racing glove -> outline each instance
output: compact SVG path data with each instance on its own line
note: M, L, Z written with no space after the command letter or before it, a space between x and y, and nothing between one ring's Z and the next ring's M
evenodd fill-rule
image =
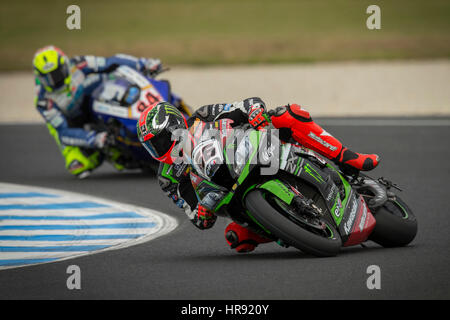
M175 193L171 193L170 197L175 205L182 209L186 208L185 207L185 201L181 198Z
M102 149L106 144L108 137L108 133L106 132L100 132L95 135L94 142L94 147L100 149Z
M176 183L172 183L169 179L159 176L158 179L159 184L161 188L168 197L172 200L174 204L183 209L185 205L185 201L180 197L178 195L178 184Z
M143 68L151 77L155 76L162 71L162 64L160 60L161 59L157 59L149 58L148 59L142 58Z
M266 127L270 124L268 115L266 113L264 107L259 104L255 104L250 107L248 118L249 123L257 130L260 130Z
M208 229L212 227L216 221L217 220L217 216L212 212L200 204L198 204L196 209L196 213L193 218L192 221L199 229Z

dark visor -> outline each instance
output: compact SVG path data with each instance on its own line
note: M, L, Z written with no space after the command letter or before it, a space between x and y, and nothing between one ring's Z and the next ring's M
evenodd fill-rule
M158 133L152 138L144 142L143 143L144 146L149 153L155 158L159 158L165 155L171 148L173 144L173 142L171 139L172 134L169 130L165 129L162 130L162 131Z
M64 85L64 81L67 76L68 76L68 72L67 67L64 65L46 74L42 75L41 76L45 83L50 87L54 89L56 89Z

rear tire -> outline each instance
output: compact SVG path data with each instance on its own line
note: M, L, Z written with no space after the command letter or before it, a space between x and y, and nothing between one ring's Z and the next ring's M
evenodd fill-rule
M410 208L406 204L406 203L397 196L395 201L388 200L385 204L374 213L374 217L376 221L375 227L372 233L368 238L384 247L399 247L408 245L416 236L418 227L416 218Z
M249 192L245 199L246 207L252 215L264 228L268 230L277 238L281 239L286 243L302 251L316 256L325 257L334 256L338 254L342 245L340 236L334 227L327 223L327 227L331 232L331 236L327 237L321 236L305 229L282 214L267 201L263 195L263 191L257 189Z

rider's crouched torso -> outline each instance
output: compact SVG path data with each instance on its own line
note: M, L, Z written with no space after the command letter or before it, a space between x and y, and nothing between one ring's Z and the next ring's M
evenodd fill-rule
M95 132L91 131L86 131L82 129L83 125L91 120L87 102L89 94L103 81L104 74L92 73L88 73L75 64L71 71L71 81L69 86L53 92L48 92L38 82L37 91L36 106L48 125L57 132L60 142L64 145L70 145L84 147L93 147Z
M201 171L201 168L196 168L184 162L181 164L172 164L172 165L161 163L158 176L160 185L162 189L173 201L178 206L183 209L191 221L198 227L202 229L202 225L198 224L196 217L196 212L199 201L194 187L197 187L197 182L207 177L207 170L212 175L212 171L206 169L206 165ZM265 109L265 104L261 99L254 97L230 104L218 104L206 105L198 109L187 121L189 131L192 136L201 137L204 132L208 130L215 130L228 129L248 123L248 113L252 105L259 105ZM226 189L215 183L208 181L209 186L214 185L214 191L202 194L201 201L201 205L212 211L215 205L220 202L222 196L226 193ZM196 191L202 193L201 188ZM195 158L195 153L191 155Z

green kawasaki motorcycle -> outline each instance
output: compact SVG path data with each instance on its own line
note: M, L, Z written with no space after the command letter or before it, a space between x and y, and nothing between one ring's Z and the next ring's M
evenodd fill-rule
M200 202L219 216L225 216L246 227L285 246L292 246L306 253L318 256L336 256L342 247L352 246L371 240L385 247L405 246L413 240L417 232L417 221L410 208L392 191L399 188L389 181L382 178L376 180L362 174L348 176L311 150L294 144L280 142L276 136L268 133L249 129L237 139L227 122L223 120L214 126L219 136L196 140L188 159L191 165L191 180Z

